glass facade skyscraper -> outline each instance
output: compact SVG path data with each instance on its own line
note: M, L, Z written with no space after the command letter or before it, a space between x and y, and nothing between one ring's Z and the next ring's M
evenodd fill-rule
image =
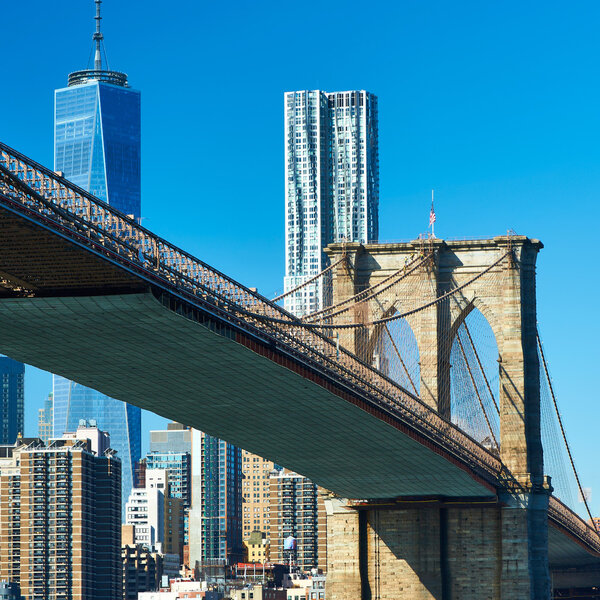
M141 205L140 166L140 92L118 85L119 80L103 81L91 78L76 79L72 85L55 91L54 134L54 169L63 173L66 178L127 215L139 218Z
M210 573L212 568L234 563L241 560L243 555L242 534L242 458L240 449L225 441L196 430L192 430L192 505L189 516L189 542L190 566L199 568L206 573Z
M300 285L327 267L327 260L323 250L331 242L349 241L365 243L378 240L379 168L378 159L378 105L376 96L363 90L327 93L319 90L305 90L285 93L286 248L286 271L284 286L286 292ZM300 316L321 308L324 299L322 281L318 280L285 298L286 309Z
M102 35L100 31L100 2L96 1L96 32L93 37L96 50L93 69L77 71L69 75L68 86L55 91L54 115L54 170L60 172L68 179L124 213L139 219L141 210L140 157L140 93L128 86L126 74L104 68L102 57ZM124 508L133 484L133 468L141 453L141 413L140 409L55 375L53 389L53 437L60 437L67 431L76 431L80 419L96 420L97 426L110 434L112 448L117 451L122 463L122 504Z
M24 373L25 369L24 364L7 357L0 357L0 382L1 386L0 393L0 444L13 444L17 438L18 434L23 434L24 424Z

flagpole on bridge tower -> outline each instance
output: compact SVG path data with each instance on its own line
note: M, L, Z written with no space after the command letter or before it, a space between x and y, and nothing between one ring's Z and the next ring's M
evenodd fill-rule
M434 224L436 220L436 217L434 209L434 190L432 189L431 209L430 212L429 225L431 228L431 238L435 238L434 228Z

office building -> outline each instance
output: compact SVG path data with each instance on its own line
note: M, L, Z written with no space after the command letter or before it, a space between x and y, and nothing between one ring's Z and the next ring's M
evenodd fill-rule
M155 430L150 432L150 450L144 461L144 468L140 462L137 470L141 479L142 468L166 470L168 481L168 487L165 493L165 533L164 538L165 552L179 554L181 562L184 563L184 549L188 543L188 512L191 502L191 428L178 423L172 422L167 425L167 430Z
M54 440L46 447L39 438L20 439L13 445L0 445L0 578L20 585L22 595L27 599L69 598L73 600L113 600L122 596L122 580L120 514L120 461L110 449L101 454L94 453L91 440L71 437Z
M138 219L141 211L140 160L140 93L129 87L126 74L109 69L102 59L103 49L103 37L100 28L100 1L96 0L96 32L94 36L94 64L92 69L73 72L68 76L68 86L55 91L54 114L54 169L71 181L126 214ZM57 437L75 428L80 419L95 419L99 427L109 432L113 449L117 451L122 463L122 506L124 507L133 483L133 467L141 456L141 413L140 409L55 375L53 389L54 395L53 436Z
M38 409L38 437L47 445L49 441L54 435L53 430L53 396L51 392L46 399L43 408Z
M254 531L264 532L268 543L270 532L270 477L272 472L279 468L273 462L242 449L242 467L243 477L242 481L243 509L243 537L245 542Z
M7 357L0 357L0 376L2 385L0 399L0 444L13 444L19 434L23 434L24 426L24 364L16 361Z
M216 578L220 578L226 564L233 564L240 561L243 555L242 534L242 482L241 453L240 449L224 441L197 430L192 430L192 504L189 514L189 566Z
M379 170L378 159L378 112L377 97L365 90L327 93L319 90L305 90L285 93L285 150L286 266L284 288L287 292L308 281L329 265L323 250L329 243L344 241L361 242L376 241L378 237ZM286 309L300 316L319 309L327 300L327 290L322 277L287 297L285 301Z
M67 87L55 90L54 117L54 168L75 184L124 213L138 219L141 211L140 151L140 92L129 88L127 74L109 69L103 60L103 35L100 29L100 1L96 0L96 32L93 37L95 54L93 69L80 70L69 74Z
M270 558L273 563L290 563L305 571L315 568L326 569L326 516L324 504L318 487L309 479L291 471L284 469L271 475L270 502L271 514L270 545ZM294 544L289 544L291 537L295 540Z

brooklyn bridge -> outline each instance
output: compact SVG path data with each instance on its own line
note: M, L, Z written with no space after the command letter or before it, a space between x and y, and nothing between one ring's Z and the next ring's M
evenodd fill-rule
M307 476L327 490L327 597L331 600L463 599L592 598L600 581L600 538L589 513L582 518L575 510L578 495L585 500L565 433L537 325L536 298L536 261L542 242L512 233L489 239L451 241L427 238L396 244L335 244L328 247L329 268L288 294L320 294L326 308L297 318L280 306L287 298L268 299L157 236L93 196L7 146L0 146L0 352L224 439ZM274 415L283 426L271 427Z

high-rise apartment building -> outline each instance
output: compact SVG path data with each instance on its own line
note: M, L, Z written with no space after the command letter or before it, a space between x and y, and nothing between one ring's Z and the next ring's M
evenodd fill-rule
M318 487L309 479L291 471L285 469L279 472L273 473L271 477L270 500L271 515L270 520L270 558L273 563L284 563L290 560L304 570L315 568L326 569L326 516L325 507ZM285 543L289 538L295 538L296 544L292 557L286 552Z
M7 357L0 357L0 444L13 444L19 434L23 434L24 424L24 364L16 361Z
M18 439L15 445L0 445L0 580L8 580L20 585L22 595L28 600L56 599L87 600L114 600L122 595L121 530L120 461L110 449L100 454L94 453L91 440L70 437L52 441L47 447L38 439Z
M279 469L273 462L242 449L242 467L243 477L242 481L243 509L243 537L246 541L254 531L259 531L265 534L268 544L270 533L270 477L273 472Z
M54 169L71 181L126 214L139 218L141 209L140 160L140 92L129 88L126 74L108 69L102 60L103 38L100 28L100 0L96 0L96 22L94 68L71 73L68 78L68 87L55 90L54 117ZM112 446L117 452L122 462L123 508L133 485L133 469L141 454L141 413L140 409L55 375L53 389L54 395L53 436L58 437L77 426L80 419L95 419L99 427L110 433Z
M319 90L305 90L285 93L285 134L286 270L284 285L286 293L309 280L329 265L323 250L329 243L342 241L363 242L376 241L378 237L379 170L378 157L378 108L376 96L363 90L327 93ZM323 280L317 280L285 298L286 309L300 316L318 309L327 301Z
M189 513L189 566L208 572L212 566L222 566L240 561L243 556L242 533L242 471L241 450L229 443L197 430L192 430L192 506Z

